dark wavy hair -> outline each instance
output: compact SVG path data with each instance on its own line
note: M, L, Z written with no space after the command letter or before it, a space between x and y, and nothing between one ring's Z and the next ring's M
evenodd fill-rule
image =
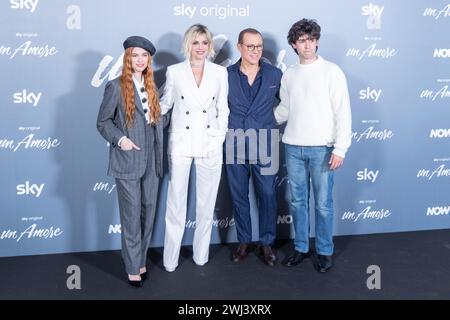
M316 21L316 20L304 18L297 22L293 24L288 33L287 38L289 44L291 45L295 43L299 38L305 34L314 39L319 40L320 38L321 27ZM293 50L297 53L296 49Z

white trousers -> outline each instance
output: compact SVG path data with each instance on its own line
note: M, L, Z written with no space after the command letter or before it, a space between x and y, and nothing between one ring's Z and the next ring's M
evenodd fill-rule
M169 155L170 176L169 180L168 189L165 222L165 233L163 263L166 270L170 272L175 270L178 265L179 256L182 239L185 229L187 210L187 196L189 181L189 177L192 161L194 161L196 173L196 221L193 242L193 260L198 265L203 265L208 262L209 249L214 211L221 174L222 166L222 148L221 148L207 157L190 157Z

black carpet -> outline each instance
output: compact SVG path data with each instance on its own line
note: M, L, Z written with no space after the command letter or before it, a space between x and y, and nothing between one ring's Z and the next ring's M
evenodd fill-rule
M0 258L0 299L68 299L73 300L112 299L187 300L258 300L347 299L353 300L380 299L394 300L401 299L450 300L450 230L427 231L335 237L335 267L325 274L319 274L315 268L316 261L315 254L296 267L288 268L279 263L292 251L292 241L280 242L276 247L279 261L275 267L271 268L263 264L256 252L251 253L247 259L237 264L230 261L230 256L237 244L211 246L209 263L202 267L196 266L192 261L191 247L182 247L180 266L174 273L167 273L162 266L162 248L151 248L149 254L149 278L141 289L128 286L119 251L61 254ZM66 283L69 276L66 272L68 265L78 265L81 270L81 289L68 290ZM381 289L368 289L367 280L371 275L366 272L369 265L380 266Z

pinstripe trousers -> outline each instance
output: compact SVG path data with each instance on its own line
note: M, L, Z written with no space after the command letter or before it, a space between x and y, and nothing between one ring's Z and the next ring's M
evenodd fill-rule
M146 266L147 251L149 247L153 230L157 200L159 181L155 168L155 129L151 126L146 126L146 132L148 145L147 166L143 176L137 179L116 179L121 223L122 257L124 261L126 272L131 275L135 275L139 274L139 269ZM142 148L139 152L143 152Z

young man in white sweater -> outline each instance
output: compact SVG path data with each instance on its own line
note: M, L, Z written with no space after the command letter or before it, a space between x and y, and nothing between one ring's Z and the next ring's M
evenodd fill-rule
M333 200L332 195L334 170L342 166L346 152L351 143L351 114L349 96L345 75L339 67L317 55L318 44L321 28L314 20L302 19L291 26L287 39L299 57L299 63L286 70L282 78L280 91L281 103L274 110L277 123L288 122L282 140L285 145L285 155L289 180L290 196L290 211L293 217L295 236L294 242L295 250L282 264L289 267L297 265L309 255L309 207L310 185L314 194L315 206L315 218L316 248L318 263L318 271L322 273L327 272L333 265Z

